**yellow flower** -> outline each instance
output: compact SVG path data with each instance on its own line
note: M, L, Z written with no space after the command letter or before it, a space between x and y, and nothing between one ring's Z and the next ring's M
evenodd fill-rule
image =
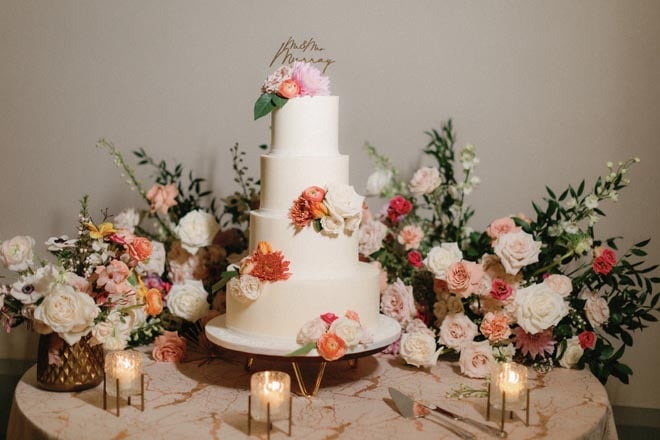
M137 296L139 300L142 300L146 295L148 291L147 287L145 285L142 280L140 276L136 274L137 281L138 283L138 287L136 290Z
M90 237L93 239L102 239L107 236L113 235L117 232L114 228L112 223L108 222L100 224L98 228L92 223L88 223L86 226L90 232Z

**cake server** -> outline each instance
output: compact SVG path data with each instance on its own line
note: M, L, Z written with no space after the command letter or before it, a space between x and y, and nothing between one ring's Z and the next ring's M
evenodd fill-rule
M389 392L396 406L404 417L414 417L424 413L419 408L433 411L453 420L463 422L490 434L497 437L504 438L508 435L504 432L492 426L482 422L461 416L448 410L439 407L435 405L430 405L418 402L406 395L395 389L390 387Z

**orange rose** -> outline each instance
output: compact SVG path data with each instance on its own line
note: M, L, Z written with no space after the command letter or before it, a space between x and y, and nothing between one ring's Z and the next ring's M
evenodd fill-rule
M151 316L155 316L161 313L163 309L163 303L161 293L158 289L152 288L147 291L145 298L146 302L145 310L147 314Z
M299 87L297 83L290 79L282 82L279 87L278 93L281 97L289 99L296 97L299 93Z
M151 256L153 248L150 240L144 237L133 237L128 244L128 250L129 254L134 260L141 261L145 261Z
M346 352L346 342L333 332L326 332L317 341L317 350L324 359L328 361L333 361L342 357Z

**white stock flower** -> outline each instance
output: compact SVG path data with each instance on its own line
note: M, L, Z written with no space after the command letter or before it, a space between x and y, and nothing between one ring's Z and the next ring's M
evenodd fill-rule
M140 262L138 265L138 269L143 273L150 274L155 274L160 276L164 272L166 259L167 257L165 248L164 244L158 241L152 241L152 253L148 260L144 262Z
M308 343L316 342L328 329L328 324L319 317L318 317L306 322L303 326L302 326L297 335L296 340L298 344L304 345Z
M404 333L401 338L399 355L409 364L418 367L430 367L436 364L440 351L436 349L436 342L434 337L424 330L417 330L410 333Z
M599 204L598 196L594 194L590 194L590 195L586 197L584 201L585 205L588 209L592 209L592 210L597 208Z
M507 273L512 275L516 275L522 267L537 262L542 243L538 241L534 241L533 236L523 231L516 231L507 233L500 236L494 246L494 252L500 259Z
M576 336L574 336L567 340L567 345L565 350L559 362L560 366L567 368L571 368L575 367L583 356L584 351L579 342L579 338Z
M371 220L362 224L359 231L359 236L358 249L360 254L367 256L381 249L383 241L387 235L388 229L382 222Z
M356 347L363 338L363 330L361 324L355 320L344 317L340 317L332 322L330 326L329 331L333 332L342 339L344 340L348 349Z
M517 323L529 334L536 334L557 324L569 311L566 303L560 294L551 289L548 285L542 283L538 284L533 284L529 286L518 290L514 301L516 306L515 314Z
M435 278L444 280L445 278L448 267L452 264L462 260L463 256L462 252L454 241L450 243L443 243L439 246L434 246L429 252L424 260L425 267L434 274Z
M461 372L464 375L473 378L484 378L490 374L491 367L495 361L489 341L485 340L480 342L471 342L462 347L459 359L459 364Z
M35 242L33 238L29 236L16 236L8 240L1 243L0 250L0 261L8 270L19 272L26 270L32 264L34 255L33 253L33 249Z
M411 193L417 196L419 196L432 193L442 183L438 169L434 167L422 167L415 172L409 184L409 188Z
M166 300L168 309L176 316L192 322L196 321L208 313L210 307L207 298L208 294L205 290L202 282L198 280L185 280L183 283L175 284L171 287Z
M99 313L99 309L92 298L85 293L76 290L71 286L63 284L55 284L50 292L34 311L34 319L48 326L70 345L77 343L81 337L88 333L95 319Z
M375 171L368 177L366 187L366 196L379 196L384 189L389 185L392 179L393 175L392 171L383 169Z
M220 227L214 216L209 213L199 210L188 212L180 221L176 228L176 232L180 239L182 247L194 256L199 248L207 246L211 244Z
M593 239L592 241L591 237L584 235L586 236L583 236L575 247L575 250L576 254L581 255L586 255L589 251L590 253L593 243Z
M361 212L364 198L356 193L353 187L349 185L338 183L332 183L327 186L324 202L328 208L339 216L345 218L355 216Z
M140 222L140 216L138 211L133 208L129 208L122 211L114 217L113 222L114 227L118 229L122 229L127 230L132 233L134 233L135 228Z
M470 320L464 313L457 313L446 316L441 325L438 339L440 343L459 352L461 351L464 346L473 341L479 331L475 323Z
M237 277L231 278L227 284L227 292L239 301L239 302L246 303L254 301L259 297L261 293L262 283L258 278L248 274L244 274Z

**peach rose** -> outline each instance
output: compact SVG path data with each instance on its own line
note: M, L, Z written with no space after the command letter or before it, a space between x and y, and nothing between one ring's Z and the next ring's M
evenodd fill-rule
M509 217L504 217L499 219L494 220L488 227L486 231L487 235L494 241L498 239L502 235L510 232L521 231L521 228L515 225L515 223L513 219Z
M130 257L137 261L141 262L149 259L152 254L153 250L153 246L151 241L144 237L133 237L128 244L128 250Z
M447 270L446 275L446 279L449 291L462 296L467 297L479 290L484 273L481 265L473 262L465 261L460 261L450 265Z
M488 341L483 341L479 342L472 342L466 345L460 354L459 363L461 373L469 377L476 378L485 378L490 372L491 366L494 364L495 360L492 353L492 349Z
M161 313L163 309L163 304L161 292L157 288L152 288L147 291L145 298L146 301L145 310L146 313L151 316L155 316Z
M176 200L175 200L178 194L178 190L175 184L162 185L158 184L154 184L150 190L147 193L146 197L151 203L150 211L152 214L158 211L165 216L169 208L177 204Z
M178 336L177 331L164 331L163 334L155 338L154 343L154 348L152 352L152 355L155 360L161 362L178 362L184 359L187 342L185 338Z
M282 97L288 99L293 98L299 95L299 85L293 80L290 79L283 81L280 85L278 89L278 94Z
M444 345L455 350L455 351L460 352L463 346L473 341L477 334L477 326L464 313L450 314L444 319L440 327L439 342Z
M346 344L343 339L342 339L332 332L325 332L317 341L317 350L324 359L328 361L333 361L342 357L346 352Z
M501 313L497 313L488 312L484 317L480 327L482 334L487 337L490 342L498 342L509 338L511 334L511 329L510 329L507 316Z
M404 246L405 250L418 249L424 236L424 232L419 226L415 225L407 225L400 231L397 237L397 241Z
M564 275L558 274L552 274L545 278L543 282L545 284L558 294L565 298L572 292L572 282L570 278Z

